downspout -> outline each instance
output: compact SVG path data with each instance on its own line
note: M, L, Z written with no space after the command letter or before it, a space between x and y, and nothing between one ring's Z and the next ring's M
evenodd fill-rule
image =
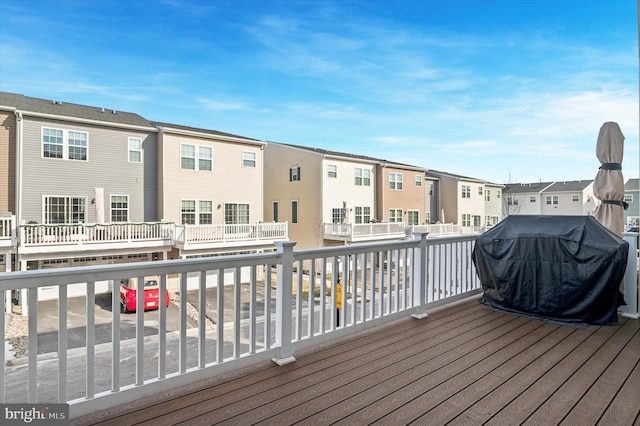
M16 219L16 224L18 227L21 222L22 198L21 194L22 178L22 165L23 143L23 121L22 112L17 110L13 112L16 116L16 171L15 194L15 200L14 204Z

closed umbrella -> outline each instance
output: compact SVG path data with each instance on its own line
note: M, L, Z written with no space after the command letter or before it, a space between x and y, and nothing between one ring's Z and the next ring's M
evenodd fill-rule
M623 159L624 137L618 124L614 122L606 122L601 126L596 147L596 156L602 164L595 178L593 188L595 197L602 202L596 208L594 216L599 222L621 238L623 237L624 225L624 214L623 209L627 209L627 203L624 202L624 183L621 164Z

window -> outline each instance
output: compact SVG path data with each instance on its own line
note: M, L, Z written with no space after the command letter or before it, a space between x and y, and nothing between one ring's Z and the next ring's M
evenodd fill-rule
M470 185L461 185L461 194L462 198L470 198L471 189Z
M249 204L242 204L230 203L225 205L225 224L249 224Z
M68 158L74 160L87 160L87 138L88 136L86 132L69 131L68 134L69 155Z
M422 176L420 175L416 175L415 178L415 186L418 187L422 187Z
M408 226L412 226L419 225L419 211L417 210L409 210L407 213L407 224Z
M482 196L483 194L483 187L479 186L481 187L478 187L478 195Z
M128 196L124 195L111 195L111 222L128 222Z
M489 202L490 200L491 202L491 191L490 189L486 189L485 194L485 201Z
M200 146L198 151L199 155L198 162L199 170L204 171L212 171L212 148L208 147Z
M213 202L206 200L201 200L198 204L198 224L202 225L213 224Z
M189 170L195 170L195 163L196 165L195 156L195 146L193 145L181 144L181 168Z
M61 130L44 128L43 131L43 156L50 158L63 158L63 131Z
M529 202L534 203L536 202L536 196L530 196Z
M577 195L572 195L572 202L579 202L580 200L580 199L579 195L575 194Z
M389 222L402 222L402 209L390 209L389 212Z
M60 129L42 128L42 155L46 158L54 158L87 161L88 139L88 135L86 132L74 131L67 131ZM66 145L65 142L65 132L66 134Z
M278 222L279 220L279 203L276 201L274 201L273 204L273 220L274 222Z
M142 140L138 138L128 138L128 161L138 163L142 162Z
M628 203L633 203L633 194L625 194L624 197L624 201Z
M195 200L181 200L181 220L182 224L196 224L196 204Z
M294 167L289 169L289 181L300 181L301 179L301 170L299 166L298 167Z
M507 203L508 205L512 205L517 206L519 202L518 198L516 197L508 196L507 199Z
M256 166L256 160L257 156L255 152L243 151L242 156L242 163L243 167L248 167L255 168Z
M181 169L190 170L212 171L212 165L213 151L212 147L201 146L197 146L189 144L181 144L180 150L181 160Z
M371 219L371 208L369 207L355 207L355 223L358 224L369 223Z
M425 223L429 223L431 222L430 217L430 212L426 212L425 215Z
M337 224L342 223L343 221L343 215L344 209L340 208L333 208L332 211L332 223Z
M479 215L474 215L473 218L473 222L475 227L480 227L481 225L481 216Z
M434 194L434 187L433 183L430 183L429 186L429 190L428 194L429 196L433 196Z
M370 186L371 176L371 172L369 169L355 168L355 185L358 186Z
M403 180L403 174L399 173L389 173L389 189L392 190L402 190Z
M331 178L337 178L337 165L327 165L327 176Z
M546 204L549 205L558 205L558 196L546 196Z
M44 222L47 224L85 223L86 211L86 199L83 197L53 197L45 197L44 201L45 211L45 218Z
M291 204L291 215L293 225L298 223L298 201L292 201Z
M497 194L498 195L496 195L499 200L501 197L501 193L498 189Z
M462 220L461 220L463 228L464 227L470 227L471 225L471 215L469 214L462 214Z

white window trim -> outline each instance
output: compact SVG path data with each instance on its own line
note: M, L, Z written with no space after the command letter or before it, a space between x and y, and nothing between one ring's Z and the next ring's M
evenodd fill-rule
M46 195L42 195L42 204L41 202L42 210L42 219L40 223L47 224L47 198L64 198L69 202L73 199L84 199L84 222L81 221L77 223L86 223L87 219L88 211L88 196L80 196L58 195L54 195L48 194ZM71 214L71 211L65 212L65 216ZM75 223L67 221L66 223ZM70 203L68 205L70 208Z
M70 161L82 161L89 162L89 132L83 130L71 129L67 129L48 126L42 126L40 136L40 152L41 158L46 159ZM44 154L44 129L59 131L63 132L62 133L62 158L50 157L46 157ZM70 159L69 156L70 147L69 140L69 132L81 133L86 135L86 146L84 147L86 152L86 159Z
M337 165L332 164L328 164L327 167L327 177L330 178L337 178ZM332 177L332 173L334 174Z
M109 223L126 223L131 221L130 210L130 199L129 195L125 194L110 194L108 199L109 201ZM112 222L113 215L112 200L112 199L114 197L125 197L127 201L127 206L126 210L127 214L127 220L125 221Z
M257 166L257 153L254 151L242 151L242 167L252 168L256 168ZM254 165L247 165L246 166L245 161L252 161ZM245 158L245 156L253 156L252 160L251 158Z
M128 162L133 163L139 164L143 163L144 158L143 160L142 138L138 137L128 137L128 145L127 158ZM139 152L140 157L140 161L132 161L131 158L131 153L134 152ZM140 142L140 146L139 150L137 149L132 149L131 144L132 141L138 141Z
M213 147L205 145L198 145L190 143L181 143L180 146L179 156L180 166L180 170L195 171L209 172L213 172L213 164L214 156ZM189 157L183 156L182 149L183 146L189 146L194 147L194 157ZM189 158L194 160L194 169L182 167L182 158ZM200 160L202 159L211 162L211 170L205 170L200 168ZM203 148L209 150L211 154L211 158L201 158L199 150Z

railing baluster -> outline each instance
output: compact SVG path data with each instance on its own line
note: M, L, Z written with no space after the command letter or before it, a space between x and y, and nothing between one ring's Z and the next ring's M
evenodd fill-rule
M86 399L92 399L95 395L95 281L87 282L86 301Z
M140 277L137 277L136 298L136 356L135 354L136 366L135 383L138 387L144 383L144 290L144 276Z
M308 336L311 337L315 334L315 324L314 320L315 316L315 290L316 286L315 263L315 259L311 259L310 262L309 276L308 295Z
M267 350L271 348L271 301L272 271L271 264L266 264L266 272L264 296L264 348Z
M256 310L257 298L257 287L256 268L257 268L254 264L250 269L250 296L249 313L250 319L249 324L249 353L253 355L256 351L256 342L257 338L256 334L257 322L257 314Z
M224 326L225 322L224 313L225 309L224 286L224 277L225 269L218 269L217 296L217 306L216 310L217 314L216 336L217 343L216 362L222 363L224 359Z
M167 277L165 273L160 276L160 303L158 315L159 324L158 329L158 379L162 380L162 379L166 378L166 369L167 347L166 337L167 317Z
M28 372L28 403L37 403L37 342L38 338L37 333L38 301L38 288L30 288L27 290L28 322L28 361L29 365Z
M187 369L187 314L188 316L187 307L187 271L180 274L179 306L180 316L179 343L179 370L180 374L184 374Z
M199 277L198 322L198 368L205 368L206 364L206 326L207 320L206 313L207 309L206 288L207 270L201 270Z
M111 388L112 392L118 392L120 389L120 341L121 337L120 328L121 317L120 312L121 307L120 298L120 284L119 280L112 280L112 293L111 297L112 305L112 340L111 381Z
M233 350L233 355L234 359L240 358L241 332L241 307L242 303L241 298L241 269L237 267L234 274L234 303L233 307L234 317L234 327Z
M6 371L3 367L0 373L0 403L5 403L5 375ZM1 341L5 342L6 338L5 332L6 328L6 323L5 319L6 315L2 314L0 317L0 333ZM0 298L1 306L6 309L6 300L8 291L0 291ZM6 366L5 352L4 348L0 353L0 366Z
M58 287L58 403L67 403L67 380L68 376L67 367L67 314L68 310L67 303L67 284L63 284Z
M297 264L296 275L296 307L295 336L295 340L299 341L302 340L302 307L303 301L302 297L303 287L303 279L302 262L298 260Z

